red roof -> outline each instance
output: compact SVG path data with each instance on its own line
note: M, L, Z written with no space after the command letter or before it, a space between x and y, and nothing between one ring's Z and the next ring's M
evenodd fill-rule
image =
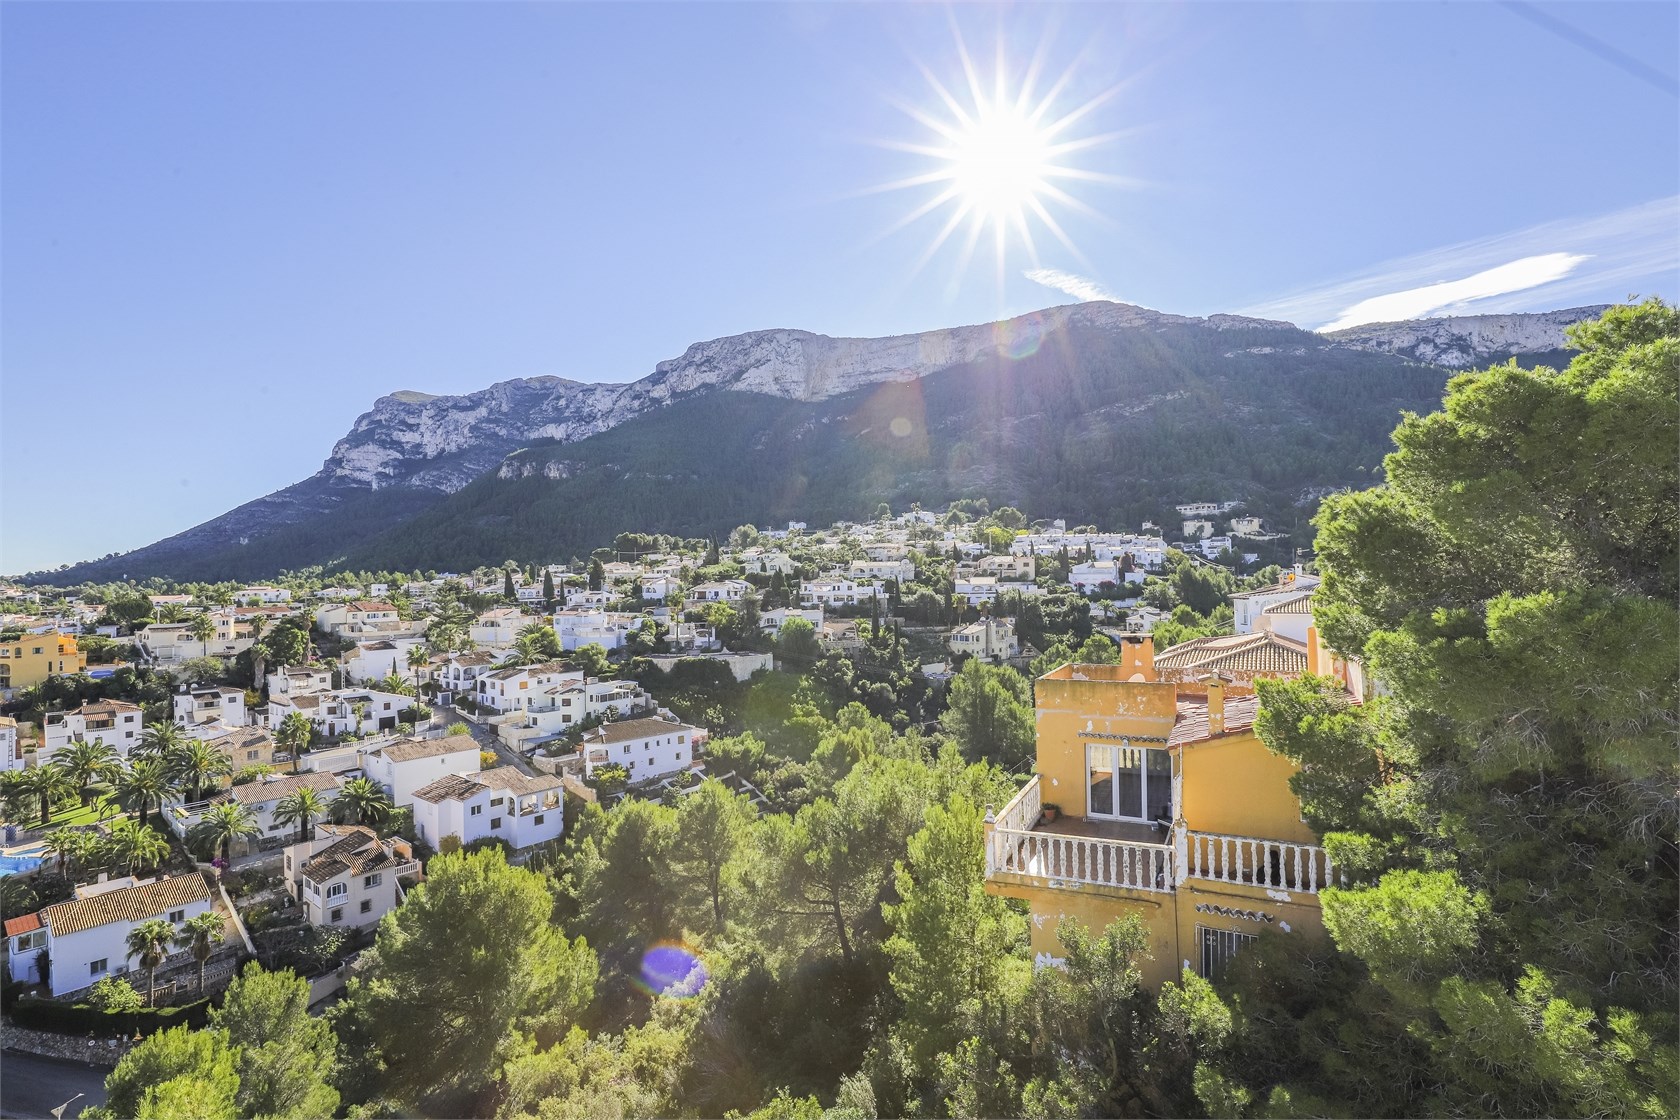
M31 913L4 921L4 933L7 938L12 937L42 928L42 923L38 913Z

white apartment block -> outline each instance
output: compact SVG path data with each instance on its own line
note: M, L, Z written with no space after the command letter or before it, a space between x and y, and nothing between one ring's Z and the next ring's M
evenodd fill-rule
M243 689L224 687L204 687L178 693L172 697L174 721L186 729L219 724L230 729L246 726L250 722Z
M582 745L586 776L592 776L600 766L615 762L626 767L632 783L641 783L684 771L691 767L696 757L695 737L700 729L675 721L648 717L605 724L584 734Z
M25 768L25 759L18 734L16 720L9 717L0 717L0 772L12 770L21 770Z
M323 665L281 667L267 674L266 682L270 698L295 696L326 692L332 688L333 671Z
M262 585L243 588L234 593L233 597L236 602L245 603L253 600L265 604L278 604L289 603L293 598L291 590Z
M105 700L85 704L77 710L45 713L43 724L43 740L37 756L38 765L48 763L58 751L74 742L101 740L125 759L139 742L142 728L142 712L138 706L121 701Z
M968 655L993 664L1019 657L1021 650L1013 620L988 617L954 630L949 637L947 645L953 654Z
M468 775L450 775L417 790L412 801L417 836L436 849L445 836L457 836L463 845L487 838L500 838L517 850L558 838L563 832L563 785L560 776L526 775L509 765Z

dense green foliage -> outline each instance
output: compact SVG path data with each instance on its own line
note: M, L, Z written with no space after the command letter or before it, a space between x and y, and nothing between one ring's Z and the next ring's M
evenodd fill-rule
M1444 410L1403 422L1382 488L1330 499L1318 518L1325 578L1315 613L1338 648L1362 652L1392 695L1356 709L1321 682L1263 683L1262 737L1306 768L1297 780L1308 816L1356 884L1323 894L1326 923L1340 952L1327 958L1264 952L1234 968L1235 1030L1211 1052L1197 1081L1207 1108L1253 1108L1269 1114L1673 1115L1676 1108L1677 870L1674 805L1680 615L1676 603L1680 420L1680 317L1655 301L1574 329L1580 355L1562 372L1499 367L1453 380ZM1279 1033L1281 1020L1301 1021L1301 1031Z

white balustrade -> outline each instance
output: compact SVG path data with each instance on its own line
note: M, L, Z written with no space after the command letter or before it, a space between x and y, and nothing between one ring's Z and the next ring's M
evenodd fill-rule
M1042 811L1040 777L1035 774L995 818L995 826L999 829L1018 831L1032 830L1038 823Z
M1189 832L1188 837L1188 876L1224 882L1248 884L1283 890L1313 893L1343 881L1325 850L1319 846L1209 833Z
M1171 891L1172 885L1170 846L1012 829L994 828L988 839L988 873L1007 872L1061 881L1151 891Z

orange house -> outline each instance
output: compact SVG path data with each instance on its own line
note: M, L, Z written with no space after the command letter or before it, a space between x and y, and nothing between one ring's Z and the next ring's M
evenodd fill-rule
M987 814L985 887L989 893L1026 900L1031 909L1031 944L1040 963L1056 963L1063 952L1056 930L1063 919L1078 918L1095 932L1124 916L1138 916L1149 930L1151 957L1140 966L1151 987L1177 977L1183 966L1212 975L1265 928L1292 936L1321 937L1323 929L1318 892L1338 879L1335 867L1305 822L1289 783L1296 765L1271 751L1252 732L1259 704L1251 683L1236 684L1216 674L1194 682L1157 680L1151 641L1126 642L1121 665L1063 665L1036 681L1037 773L1000 812ZM1043 810L1052 803L1058 810L1053 821Z

